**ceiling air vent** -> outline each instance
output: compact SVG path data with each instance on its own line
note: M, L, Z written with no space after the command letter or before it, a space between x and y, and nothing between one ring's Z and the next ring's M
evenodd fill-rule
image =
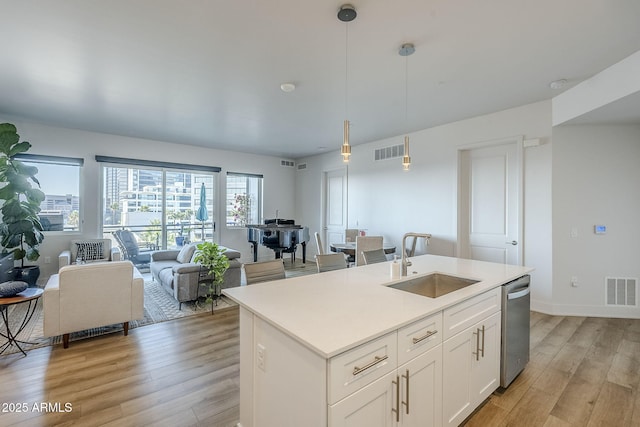
M381 148L375 150L375 161L377 161L389 159L396 158L404 156L404 145L402 144Z
M295 162L291 160L281 160L281 166L286 167L291 167L291 168L295 167Z
M613 277L605 277L606 306L637 306L637 286L638 278Z
M307 168L307 164L306 163L302 163L297 165L297 170L305 170Z

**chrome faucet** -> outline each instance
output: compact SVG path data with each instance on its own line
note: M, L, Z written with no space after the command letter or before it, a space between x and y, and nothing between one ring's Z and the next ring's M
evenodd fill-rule
M409 233L404 234L402 241L402 248L401 271L401 276L407 276L407 267L412 265L411 261L408 258L406 251L406 241L407 237L423 238L428 239L432 236L430 234L409 232Z

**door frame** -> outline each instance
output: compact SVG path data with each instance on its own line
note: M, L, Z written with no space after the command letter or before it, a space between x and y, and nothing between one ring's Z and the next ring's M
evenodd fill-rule
M469 227L471 214L470 207L468 202L469 198L468 177L469 172L468 167L463 160L463 153L471 150L513 144L516 148L516 161L517 169L516 173L517 201L517 222L518 242L517 249L519 265L524 265L524 244L525 240L524 231L524 145L524 135L518 135L504 138L460 145L457 149L457 161L458 165L457 182L457 233L456 256L462 258L469 258Z
M333 173L341 174L344 178L343 183L342 205L343 204L342 214L344 221L344 228L348 228L349 196L348 198L349 188L349 169L347 164L344 168L337 168L323 171L322 175L323 177L321 187L321 212L320 235L326 252L332 243L328 241L328 225L327 210L329 206L328 193L328 182L329 176ZM343 237L342 241L344 241L344 233Z

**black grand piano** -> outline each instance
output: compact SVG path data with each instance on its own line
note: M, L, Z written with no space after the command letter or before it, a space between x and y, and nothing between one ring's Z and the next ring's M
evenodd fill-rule
M281 258L284 253L290 253L292 261L294 263L297 245L301 243L302 247L303 263L306 263L306 244L310 239L308 227L296 225L294 220L280 219L267 219L264 224L250 225L247 226L248 240L252 245L254 261L257 262L258 243L259 243L275 251L275 258Z

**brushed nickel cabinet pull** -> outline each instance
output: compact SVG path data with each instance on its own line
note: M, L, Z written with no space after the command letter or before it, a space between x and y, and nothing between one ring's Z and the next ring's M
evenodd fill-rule
M410 376L408 368L405 375L404 373L402 376L406 381L406 390L405 388L406 394L406 403L404 400L402 403L406 408L406 413L408 416L409 412L409 402L410 390L409 388Z
M480 328L477 328L476 332L473 332L474 335L476 335L476 351L471 353L476 356L476 361L479 361L480 355Z
M400 379L398 375L396 375L396 380L391 383L396 386L396 408L392 408L392 413L396 413L396 422L400 422Z
M382 356L375 356L373 361L360 368L360 367L355 366L353 370L353 376L357 375L370 368L387 359L389 357L386 355Z
M436 334L437 334L438 331L436 330L432 331L426 331L428 332L424 335L420 337L412 339L413 344L416 344Z
M481 355L484 359L485 343L485 325L483 325L481 330L482 332L482 346L481 350L479 349L480 353L481 351Z

